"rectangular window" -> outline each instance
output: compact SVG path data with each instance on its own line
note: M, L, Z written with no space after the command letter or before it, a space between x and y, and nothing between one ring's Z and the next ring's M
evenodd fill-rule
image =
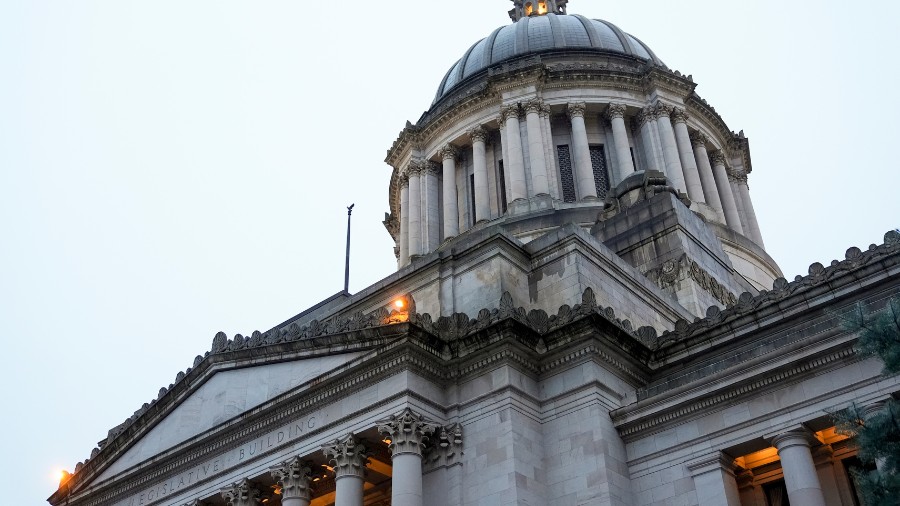
M560 173L560 177L563 194L563 200L566 202L576 202L577 198L575 190L574 178L572 164L570 149L568 145L558 145L557 149Z
M476 212L475 189L475 183L474 174L470 176L470 189L471 211L471 223L473 227L477 221Z
M501 213L504 214L507 212L507 202L506 187L504 165L502 158L498 163L499 173L499 183L500 197Z
M610 187L610 182L607 169L604 145L591 145L589 148L597 196L601 199L605 199Z

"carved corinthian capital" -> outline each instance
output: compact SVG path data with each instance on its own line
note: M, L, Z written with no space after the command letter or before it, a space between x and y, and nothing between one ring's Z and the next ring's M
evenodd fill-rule
M673 108L661 102L657 102L654 107L654 111L657 118L670 117Z
M551 113L551 109L550 106L542 102L541 101L541 106L539 112L540 116L544 118L549 117Z
M606 115L609 120L620 118L624 119L626 111L626 107L624 104L610 103L607 109Z
M586 109L586 104L583 102L577 102L573 103L569 103L567 106L567 112L570 118L579 117L584 117Z
M459 155L459 151L454 145L448 144L441 148L439 152L443 160L447 160L449 159L456 160Z
M477 126L467 132L473 143L476 142L486 142L488 135L486 130L481 126Z
M527 114L534 113L539 114L543 108L544 104L542 100L538 98L533 98L525 103L523 107Z
M690 139L694 147L700 146L705 147L709 141L708 137L704 134L698 131L690 133Z
M428 175L436 175L440 173L441 169L441 165L436 162L429 160L427 160L423 170L423 174Z
M224 499L227 506L255 506L260 504L260 498L261 492L255 487L253 483L246 479L238 483L235 483L221 490L221 497Z
M500 113L503 122L505 123L508 119L513 118L517 119L519 116L519 109L518 104L510 104L501 108Z
M716 150L710 154L710 158L713 166L719 166L717 165L726 166L726 156L722 150Z
M649 122L656 120L656 114L655 109L651 106L647 106L641 110L637 117L638 128L641 128Z
M414 159L409 162L407 169L407 173L409 177L416 176L420 176L425 168L426 161L421 159Z
M393 455L408 453L421 456L424 445L436 429L436 425L426 421L422 415L414 412L407 407L401 413L392 415L390 419L380 423L378 427L379 432L391 440L389 446Z
M312 472L312 463L302 461L298 456L294 458L270 469L270 474L280 488L283 498L288 499L296 498L303 499L307 501L311 500L310 484L310 480Z
M407 173L406 172L402 172L399 177L398 179L399 185L401 189L408 188L409 186L409 177Z
M351 434L341 439L337 439L323 447L323 454L329 459L329 463L333 465L336 479L349 476L362 478L364 475L366 462L368 461L368 452L366 447L358 441L353 434Z
M682 108L674 107L672 110L670 117L674 123L686 123L688 116L686 111Z

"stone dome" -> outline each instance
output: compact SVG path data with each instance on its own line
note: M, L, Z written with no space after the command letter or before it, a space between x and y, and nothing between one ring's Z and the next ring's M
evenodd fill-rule
M626 33L610 22L592 19L576 14L549 14L539 16L524 17L515 23L495 29L488 37L477 42L450 69L440 84L434 102L436 103L462 82L490 66L514 58L529 54L567 50L592 51L625 55L652 62L656 65L664 66L648 46L635 37Z

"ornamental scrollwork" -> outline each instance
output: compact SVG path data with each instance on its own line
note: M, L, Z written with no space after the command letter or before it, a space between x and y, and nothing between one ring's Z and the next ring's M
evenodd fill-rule
M570 118L580 117L584 117L586 110L586 103L582 102L576 102L567 104L567 112Z
M624 119L627 107L623 104L615 103L611 103L608 107L606 112L606 116L609 120L618 119Z

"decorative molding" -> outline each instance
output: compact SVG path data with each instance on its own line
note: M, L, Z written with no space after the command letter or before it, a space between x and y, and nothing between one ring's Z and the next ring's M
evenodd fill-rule
M311 499L310 483L312 472L314 466L312 462L303 461L298 455L292 459L270 469L270 474L280 489L282 496L286 499L294 499L298 498L307 501Z
M220 495L225 500L226 506L252 506L261 504L260 498L261 494L260 490L251 482L247 479L243 479L241 482L235 483L221 490Z
M378 432L390 439L389 446L392 456L407 454L423 455L423 448L437 428L437 424L425 421L424 416L411 410L408 406L402 412L393 415L387 420L378 423Z
M737 304L737 297L698 264L685 254L677 260L669 260L657 269L653 269L645 273L646 277L655 282L661 289L667 289L681 279L688 277L694 281L704 290L725 306Z
M345 477L354 477L363 478L365 474L366 464L369 457L368 449L351 433L343 438L335 440L323 447L323 452L325 456L333 466L336 480Z

